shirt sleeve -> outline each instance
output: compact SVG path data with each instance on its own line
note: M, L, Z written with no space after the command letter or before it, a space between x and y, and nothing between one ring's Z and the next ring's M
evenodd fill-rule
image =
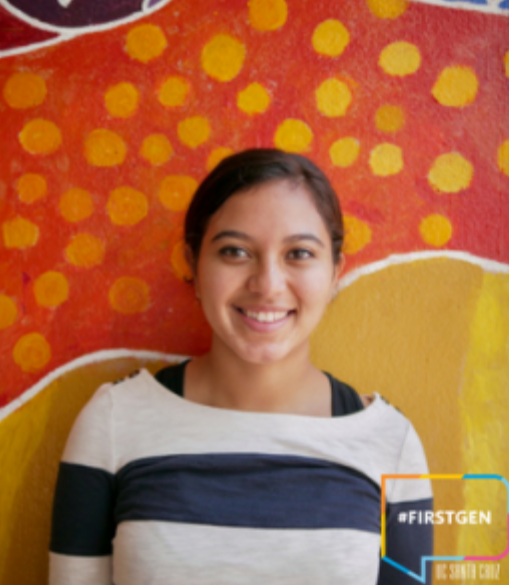
M433 554L433 522L426 522L433 509L433 500L430 479L402 479L387 480L386 497L385 559L381 560L378 585L415 585L416 579L407 574L411 572L420 575L426 570L426 585L432 585L432 567L430 561L422 566L422 558ZM412 425L410 423L402 448L396 473L403 475L428 475L428 468L422 444ZM388 559L399 566L389 563Z
M115 527L113 512L115 484L113 437L111 419L112 410L111 385L105 385L98 390L79 415L69 436L59 469L54 500L50 549L50 585L112 585L111 553Z

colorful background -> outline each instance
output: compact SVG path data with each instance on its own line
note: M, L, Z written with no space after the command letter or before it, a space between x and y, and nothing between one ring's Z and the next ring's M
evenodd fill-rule
M414 423L423 440L432 473L497 473L509 478L509 464L502 454L508 441L509 333L509 24L505 2L427 4L402 0L299 1L269 0L181 0L131 3L65 0L55 3L0 0L0 362L0 583L44 584L52 494L62 445L78 411L98 385L144 365L153 370L170 361L205 351L211 336L185 278L189 270L183 258L182 227L185 210L198 183L223 156L250 146L272 146L309 155L326 171L335 186L345 212L347 268L342 289L313 338L314 362L368 394L378 391L399 407ZM464 528L438 532L435 554L494 555L506 548L506 527L498 524L485 533ZM488 507L505 518L506 499L485 485L482 489L436 482L437 509Z

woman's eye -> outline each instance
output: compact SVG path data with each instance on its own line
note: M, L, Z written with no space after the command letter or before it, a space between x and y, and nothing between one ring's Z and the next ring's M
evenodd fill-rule
M297 260L301 260L310 258L314 257L314 255L312 251L305 249L294 249L296 250L291 250L288 255L290 259Z
M220 251L220 255L232 258L243 258L247 257L247 251L242 248L234 246L228 246L221 249Z

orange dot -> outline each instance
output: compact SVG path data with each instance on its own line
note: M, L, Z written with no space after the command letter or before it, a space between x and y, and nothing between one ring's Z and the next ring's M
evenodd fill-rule
M369 226L364 222L353 216L345 215L344 219L345 237L344 247L343 250L345 254L352 255L358 252L371 242L372 236L372 232Z
M180 141L187 146L194 149L204 143L209 139L211 132L210 124L207 118L199 116L189 118L185 119L178 124L177 130Z
M15 302L9 297L3 294L0 294L0 330L4 329L12 325L16 320L18 313L17 307Z
M242 91L237 94L237 105L239 109L250 115L260 114L265 112L269 107L271 99L267 90L260 84L255 82L251 84Z
M38 106L44 102L47 92L45 80L41 76L28 72L19 72L10 76L4 86L3 91L4 99L11 108L18 109L26 109Z
M105 107L111 116L121 118L128 118L135 114L138 107L139 95L137 88L132 83L123 82L109 88L105 95Z
M297 153L301 153L309 150L313 137L313 133L310 127L303 121L296 119L285 119L278 127L274 136L274 142L276 147L287 152Z
M19 139L22 146L28 153L36 155L48 155L57 151L62 143L62 137L61 132L57 125L50 121L38 118L31 121L26 124L19 135Z
M388 133L394 133L400 130L405 125L405 114L402 108L387 104L378 108L375 117L375 124L378 130Z
M51 347L43 336L38 333L30 333L21 337L16 344L13 350L13 358L16 364L24 371L28 373L34 373L46 366L51 358Z
M435 247L442 247L452 238L452 225L448 218L439 214L432 214L423 219L420 224L419 229L422 239L428 244Z
M123 314L135 314L146 311L150 304L150 289L146 282L138 278L132 277L120 277L114 282L109 291L109 301L112 308L116 311Z
M246 49L243 43L229 35L223 34L219 34L212 39L203 49L201 57L201 63L204 70L209 76L219 81L224 82L230 81L238 75L242 68L246 54Z
M382 19L394 19L404 14L409 4L409 0L367 0L368 7L375 16Z
M225 147L218 147L211 152L207 160L206 165L206 170L209 172L213 170L223 159L233 154L235 152L231 148Z
M159 188L158 195L160 201L165 207L172 211L181 211L187 208L198 185L197 181L191 177L183 175L178 175L174 176L168 176L163 179Z
M142 24L131 29L127 35L126 42L126 51L130 57L143 63L146 63L160 56L166 48L168 43L164 34L159 26L151 24Z
M66 278L62 273L54 271L48 271L37 278L34 284L34 294L38 305L43 307L54 308L60 305L68 299L69 293L69 284Z
M187 261L185 253L186 245L185 247L185 242L182 240L176 243L172 251L171 258L171 263L173 270L174 274L180 279L185 281L189 281L192 277L192 271Z
M125 143L119 135L107 129L96 129L89 134L85 140L85 157L90 165L101 167L109 167L119 165L124 162L127 152L127 148Z
M30 204L46 196L47 190L47 183L45 177L41 175L33 173L28 173L21 176L16 183L16 187L18 194L20 200L25 203Z
M65 250L65 254L68 261L75 266L86 268L90 268L102 264L105 253L105 245L103 241L96 237L88 233L81 233L74 236Z
M163 134L153 134L145 138L140 149L140 156L142 157L154 166L158 166L167 162L172 156L174 152L172 146L167 137Z
M4 222L2 226L4 242L6 248L24 249L33 246L37 243L39 236L39 227L19 215L11 220Z
M112 191L109 197L107 205L107 212L112 222L117 225L130 226L135 225L145 218L148 213L148 202L146 196L141 192L127 186L116 188Z
M188 80L182 77L172 76L165 80L157 92L158 99L161 104L166 107L178 107L184 105L188 98L191 88L191 86Z
M69 222L73 223L81 221L89 217L94 212L94 205L92 197L88 191L78 188L71 188L60 197L59 209L62 216Z
M249 10L249 20L252 27L257 30L262 31L272 31L282 27L287 20L288 8L285 0L249 0L248 4Z

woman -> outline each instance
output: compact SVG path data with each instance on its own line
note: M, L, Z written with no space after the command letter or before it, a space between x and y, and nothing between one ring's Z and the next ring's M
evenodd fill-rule
M380 559L380 487L382 474L424 474L427 470L421 444L409 421L379 397L360 397L353 389L314 367L309 360L309 337L336 292L343 263L341 252L343 225L337 198L326 176L307 158L270 149L253 149L225 159L200 185L186 215L185 234L195 293L213 332L210 351L197 359L164 369L153 378L145 369L118 384L103 386L81 413L70 436L61 465L55 500L51 563L51 584L181 585L322 584L361 585L414 583L413 579ZM431 527L397 524L399 511L432 509L431 493L428 481L400 480L387 485L387 556L419 573L419 556L431 554Z

